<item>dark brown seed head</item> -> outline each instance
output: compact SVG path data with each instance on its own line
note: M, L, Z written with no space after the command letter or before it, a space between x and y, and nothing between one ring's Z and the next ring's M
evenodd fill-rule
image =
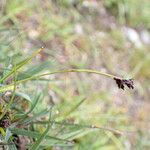
M118 88L120 88L124 90L124 86L126 85L129 89L133 89L134 87L133 79L127 79L129 80L125 79L114 78L114 81L115 79L117 86L118 84Z

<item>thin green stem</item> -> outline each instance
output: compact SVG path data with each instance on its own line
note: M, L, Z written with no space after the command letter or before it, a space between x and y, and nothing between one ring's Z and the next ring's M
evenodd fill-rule
M70 69L68 70L60 70L48 73L46 73L40 76L43 76L51 74L61 73L74 72L81 72L92 73L101 75L106 76L112 78L116 77L113 75L98 71L94 70L86 69Z
M95 129L100 129L108 131L113 133L122 135L130 133L133 133L135 131L122 131L107 127L99 126L92 125L78 124L70 123L66 122L52 121L50 122L53 124L64 125L68 126L72 126L84 128ZM49 122L47 121L36 121L31 123L40 124L46 124Z
M86 69L70 69L66 70L62 70L54 71L50 72L35 76L29 77L18 81L17 80L15 84L23 83L24 82L35 79L39 79L41 77L54 74L63 73L75 72L79 73L77 72L82 73L91 73L100 75L108 77L114 79L112 78L116 78L123 79L121 78L116 76L106 73L94 70ZM14 83L13 83L9 85L5 85L7 86L7 88L15 86L14 85Z
M49 75L61 73L77 72L84 73L91 73L105 76L111 78L121 78L107 73L106 73L94 70L86 69L69 69L67 70L61 70L50 72L43 74L35 76L30 77L19 81L17 81L17 83L21 83L29 80L36 79L37 79L44 76Z

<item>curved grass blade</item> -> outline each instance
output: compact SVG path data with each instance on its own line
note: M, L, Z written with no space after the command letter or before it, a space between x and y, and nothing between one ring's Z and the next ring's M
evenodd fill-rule
M29 114L33 111L37 104L40 99L40 96L42 95L38 94L38 96L36 96L34 101L33 104L32 104L30 109L27 113L23 114L17 116L15 120L21 119L21 120L25 119L28 115Z
M32 53L32 55L19 63L14 67L13 67L11 71L0 79L0 83L4 81L5 80L15 72L15 69L17 71L18 70L25 65L31 61L33 57L34 57L38 54L43 50L43 47L38 50Z
M0 119L2 119L4 117L8 110L11 106L13 102L15 96L16 86L16 81L17 77L16 72L16 64L14 67L14 85L13 92L11 98L9 102L4 109L1 115L0 114Z
M38 132L25 130L25 129L12 128L8 129L14 134L25 136L33 138L40 138L42 134L41 134ZM58 142L62 141L65 142L69 142L69 141L59 138L47 135L46 134L45 139L49 139L50 141L50 139L56 142L60 141Z
M24 99L31 103L32 101L30 97L28 97L30 96L25 93L19 92L15 92L15 96L16 95L23 98Z
M35 116L26 118L20 119L22 120L17 123L19 124L24 124L22 125L28 124L34 121L35 119L45 115L48 113L48 109L44 109L44 110L36 114L33 115Z
M65 122L52 121L51 123L55 124L68 126L82 128L96 129L101 130L108 131L118 135L124 135L129 133L133 133L136 131L122 131L115 129L107 127L103 127L92 125L77 124ZM38 122L34 122L32 123L44 124L48 122L46 121L42 121L44 122L39 121Z
M39 147L42 141L43 141L47 134L50 128L51 122L50 124L51 119L52 109L52 107L49 115L49 118L46 130L44 132L38 139L35 143L34 146L33 144L29 150L37 150Z
M51 61L45 61L36 66L33 67L33 66L26 70L26 71L19 73L17 80L21 80L27 78L32 77L32 76L37 74L42 71L47 69L55 67L54 66L54 61L53 60Z
M83 99L78 102L67 112L65 114L63 117L66 118L68 116L78 108L85 100L85 98Z

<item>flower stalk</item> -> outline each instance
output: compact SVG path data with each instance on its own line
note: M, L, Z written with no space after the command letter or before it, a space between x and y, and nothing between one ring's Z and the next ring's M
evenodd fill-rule
M120 77L118 77L114 75L102 72L96 70L86 69L69 69L67 70L59 70L46 73L30 77L20 80L16 81L15 84L17 84L25 82L30 80L34 80L35 78L35 80L45 76L54 74L74 72L79 73L91 73L100 75L105 76L114 80L115 80L116 84L117 84L118 88L120 88L124 90L124 86L125 84L128 88L132 88L132 89L134 88L133 84L133 80L131 79L124 79ZM15 86L14 85L14 83L8 85L7 86L6 84L7 88Z
M100 75L108 77L114 79L112 78L117 78L121 79L121 78L110 74L94 70L88 69L69 69L67 70L62 70L54 71L46 73L40 75L34 76L27 78L26 78L22 80L17 81L17 83L21 83L29 80L37 79L41 77L54 74L65 73L69 73L73 72L80 73L91 73Z

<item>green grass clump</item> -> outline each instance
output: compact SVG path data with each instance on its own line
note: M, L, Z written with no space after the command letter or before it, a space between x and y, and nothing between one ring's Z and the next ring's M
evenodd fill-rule
M95 129L100 130L104 130L112 132L120 135L122 132L109 128L101 127L90 125L79 124L69 123L67 120L68 116L75 112L85 100L85 98L77 102L75 102L64 112L61 115L57 116L53 114L53 104L49 105L49 107L40 110L33 112L41 100L42 96L36 94L33 100L27 95L25 93L17 92L17 85L34 79L37 82L41 77L55 74L60 73L75 72L79 72L92 73L109 77L110 78L118 78L118 77L108 74L97 71L86 69L73 69L53 71L49 73L45 73L40 75L31 74L24 74L28 76L23 78L19 80L18 76L24 75L22 72L20 75L20 69L31 61L31 59L43 50L43 48L36 51L29 57L12 67L7 74L3 75L0 81L3 85L0 88L2 94L8 91L12 92L9 99L7 101L3 98L1 108L0 122L1 126L2 141L7 147L16 149L22 146L18 143L19 139L22 140L23 136L28 137L31 141L28 143L24 143L25 148L33 149L44 148L57 145L69 147L75 145L74 139L79 138L95 130ZM28 111L23 111L22 106L21 100L26 100L26 103L22 102L28 107L28 102L31 105ZM14 76L14 80L10 83L5 85L5 83L10 76ZM49 112L50 114L48 121L46 116ZM39 65L39 70L37 69L37 73L41 70ZM57 109L63 109L58 107Z

